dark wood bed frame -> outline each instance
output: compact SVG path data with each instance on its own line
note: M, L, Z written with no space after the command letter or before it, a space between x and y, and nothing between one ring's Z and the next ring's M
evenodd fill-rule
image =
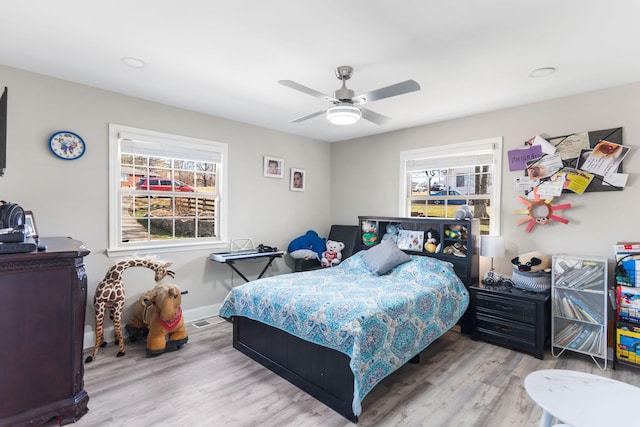
M354 380L353 374L349 366L350 357L340 352L299 338L271 326L243 317L233 317L233 347L322 402L351 421L357 424L358 418L352 411ZM400 222L404 229L419 230L437 229L444 237L444 229L453 224L464 224L468 231L467 246L467 257L454 257L450 255L422 253L407 251L409 253L435 257L452 262L457 274L462 280L467 288L478 280L478 264L479 224L478 220L464 221L415 218L379 217L359 217L361 223L364 219L378 222L378 232L380 239L389 222ZM462 333L471 333L466 316L460 322ZM450 242L443 240L443 246Z

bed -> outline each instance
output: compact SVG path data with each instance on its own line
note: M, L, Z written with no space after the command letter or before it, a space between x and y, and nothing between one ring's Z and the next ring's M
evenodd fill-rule
M362 412L362 401L375 385L417 355L430 344L460 321L469 303L467 287L456 272L452 263L421 253L407 254L396 247L392 250L402 253L407 259L382 274L371 267L372 249L358 252L333 268L281 275L258 280L233 288L221 306L220 315L233 321L233 343L234 347L313 396L355 423ZM382 243L376 246L376 251L384 247Z

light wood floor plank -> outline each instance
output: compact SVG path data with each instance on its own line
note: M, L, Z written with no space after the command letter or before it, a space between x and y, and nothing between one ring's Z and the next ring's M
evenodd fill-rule
M353 424L310 396L232 348L232 324L213 317L210 325L200 329L188 324L189 341L182 349L152 358L147 358L143 342L127 342L125 357L116 358L117 347L112 343L98 353L97 360L85 365L85 387L90 397L89 412L75 424L80 427L107 426L182 426L189 427L223 425L227 427L266 426L304 426L345 427ZM470 339L456 331L450 331L422 352L420 364L407 364L376 386L363 402L363 413L357 425L366 427L373 426L472 426L476 427L513 426L537 427L542 412L527 395L523 385L525 377L535 370L557 368L579 370L618 379L640 387L640 369L627 366L602 371L586 356L568 352L555 359L548 350L544 362L528 355Z

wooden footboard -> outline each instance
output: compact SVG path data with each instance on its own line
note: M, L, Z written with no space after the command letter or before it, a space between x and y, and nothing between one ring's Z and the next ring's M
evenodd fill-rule
M283 331L253 320L243 317L233 317L233 347L235 348L325 404L351 421L357 422L358 417L354 415L352 409L354 378L349 366L350 358L342 353L298 338Z

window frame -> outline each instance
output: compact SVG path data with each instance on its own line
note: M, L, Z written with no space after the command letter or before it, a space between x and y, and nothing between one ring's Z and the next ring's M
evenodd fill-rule
M142 252L151 253L176 252L176 250L227 249L229 244L228 237L228 190L227 186L228 178L228 144L220 142L195 138L115 124L109 124L109 230L108 247L106 252L108 256L123 256L138 255ZM186 241L179 239L127 243L121 241L122 233L121 184L121 133L128 134L133 134L169 145L176 151L182 150L188 156L189 151L180 147L181 145L196 146L201 150L217 153L221 156L216 186L218 197L215 214L216 227L218 232L216 237L208 238L196 238Z
M413 160L437 158L454 158L462 153L472 153L479 150L487 152L493 151L492 176L493 184L490 202L491 216L489 235L499 235L501 227L501 200L503 149L503 137L494 137L481 140L471 141L441 146L426 147L414 150L400 151L399 203L398 213L402 216L411 216L410 208L411 181L408 177L408 162ZM492 147L491 151L488 147ZM448 196L454 198L456 196Z

